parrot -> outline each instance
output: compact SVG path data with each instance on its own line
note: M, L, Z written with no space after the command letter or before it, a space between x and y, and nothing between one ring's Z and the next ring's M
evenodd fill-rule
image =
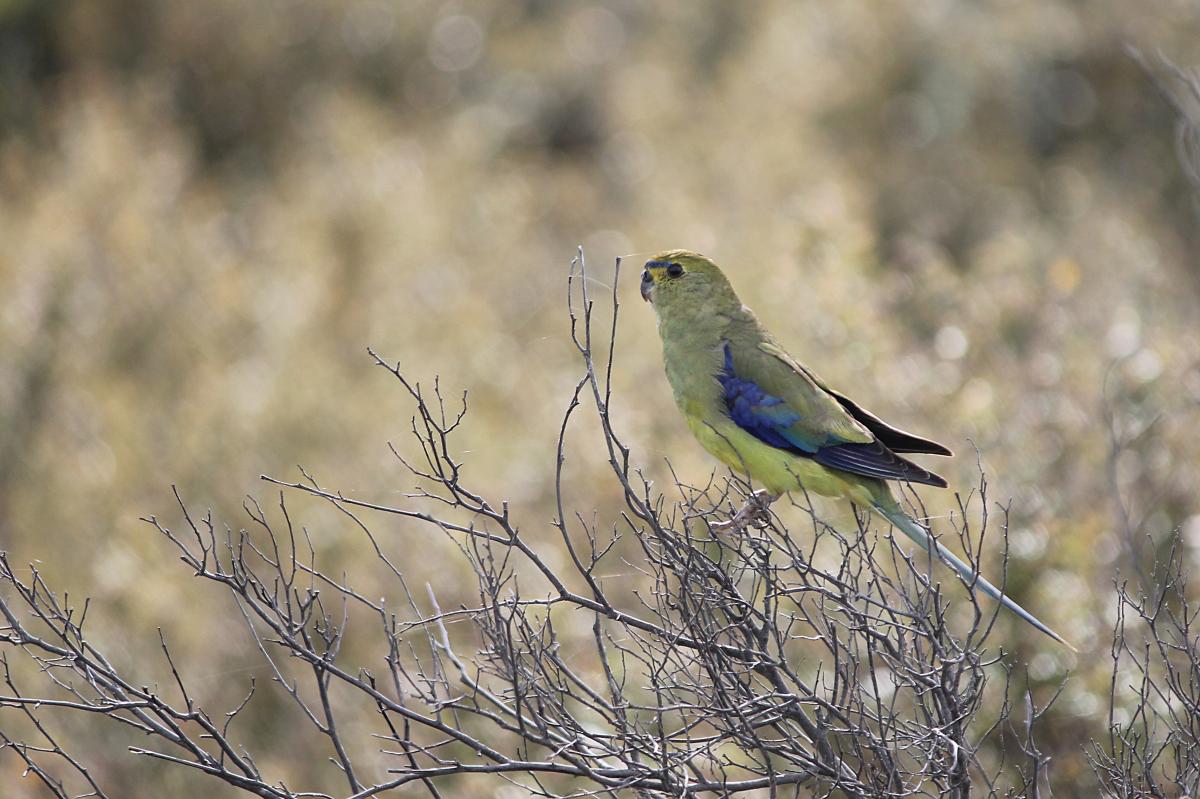
M799 490L846 500L877 514L1024 621L1069 648L1074 647L939 543L927 528L903 510L888 481L946 487L944 478L905 458L905 454L953 455L947 447L889 425L825 383L812 371L789 355L738 297L726 276L713 260L694 252L678 249L659 253L645 263L640 286L641 296L653 306L662 343L665 371L677 405L691 432L705 450L727 466L766 487L758 496L763 509L784 493Z

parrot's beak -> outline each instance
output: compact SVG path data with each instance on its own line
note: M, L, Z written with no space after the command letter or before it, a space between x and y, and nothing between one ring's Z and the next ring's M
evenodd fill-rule
M654 287L654 281L648 269L643 272L640 289L642 298L648 302L652 302L652 295Z

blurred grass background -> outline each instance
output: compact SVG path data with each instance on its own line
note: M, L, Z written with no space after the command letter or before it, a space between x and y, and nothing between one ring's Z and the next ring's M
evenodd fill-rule
M294 476L297 462L355 498L395 503L410 485L384 443L404 440L410 410L400 389L365 355L368 344L418 378L471 392L472 413L461 442L474 483L509 499L531 535L551 536L554 437L577 370L564 313L566 265L581 243L597 281L611 282L614 258L626 255L615 414L640 464L665 481L664 457L697 482L714 467L689 437L670 400L651 314L637 299L636 271L644 255L677 245L703 251L724 265L742 296L796 356L883 418L948 443L960 456L938 469L965 491L976 483L975 442L997 501L1012 501L1011 592L1084 650L1078 660L1004 618L999 633L1044 697L1074 672L1040 742L1064 796L1089 783L1081 744L1104 733L1113 579L1151 573L1153 556L1178 540L1200 559L1200 231L1195 200L1175 158L1172 113L1121 47L1161 50L1184 65L1199 62L1200 14L1194 3L1042 0L797 3L388 2L384 0L0 0L0 546L79 596L92 595L98 633L139 665L156 650L161 625L205 692L238 698L259 661L248 642L222 632L236 611L193 583L138 516L174 514L169 485L236 527L247 491L273 502L257 475ZM325 767L279 699L263 698L253 726L258 761L298 787ZM126 796L147 778L182 795L230 793L199 778L120 756L107 727L63 720L97 754L99 778ZM411 554L405 568L454 605L464 584L445 542L389 521L384 531ZM612 509L620 498L591 439L578 440L568 470L577 507ZM338 563L352 531L305 505L321 554ZM2 757L0 783L38 797L15 757ZM954 500L924 491L934 514Z

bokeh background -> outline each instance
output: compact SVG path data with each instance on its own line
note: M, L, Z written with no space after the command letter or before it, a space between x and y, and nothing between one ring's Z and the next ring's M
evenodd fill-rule
M0 547L92 603L94 635L149 672L162 626L202 692L236 702L260 662L249 643L225 631L237 619L229 601L194 582L139 516L177 517L169 487L236 528L246 493L276 501L258 474L295 478L297 463L354 498L397 503L411 484L385 445L404 441L411 409L398 385L365 354L368 344L416 377L471 392L472 411L461 441L473 482L506 499L549 549L555 432L578 370L563 306L568 263L582 243L599 293L612 283L614 258L626 255L614 417L647 473L665 481L665 457L683 477L701 482L714 466L690 439L670 400L651 314L636 298L637 264L655 250L680 246L707 252L725 266L741 295L801 360L884 418L946 442L961 454L938 469L965 491L979 482L973 441L997 501L1012 503L1010 586L1017 598L1082 647L1078 659L1003 618L998 629L1020 681L1044 699L1071 673L1041 742L1061 795L1086 795L1091 778L1081 747L1104 734L1114 579L1153 579L1153 558L1175 542L1200 561L1200 227L1195 197L1177 162L1173 112L1122 48L1128 43L1190 65L1200 61L1200 8L1186 0L833 2L690 3L330 0L0 0ZM161 795L233 795L221 785L126 756L107 724L61 719L115 796L162 785ZM327 778L326 756L282 701L263 698L252 726L257 761L295 786ZM386 521L411 573L452 603L467 584L445 540ZM577 507L612 509L620 498L593 438L574 441L568 475ZM300 501L322 555L353 569L345 524ZM5 796L42 796L14 756L0 754ZM952 507L950 492L926 492L933 513Z

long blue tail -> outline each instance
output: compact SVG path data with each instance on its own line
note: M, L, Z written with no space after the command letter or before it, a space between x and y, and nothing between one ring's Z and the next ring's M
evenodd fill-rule
M915 542L928 552L932 548L939 558L952 568L965 580L976 585L986 594L1039 630L1074 651L1079 651L1061 636L1004 594L987 580L978 574L968 565L933 539L928 530L903 511L897 504L890 507L877 504L874 509L886 518Z

